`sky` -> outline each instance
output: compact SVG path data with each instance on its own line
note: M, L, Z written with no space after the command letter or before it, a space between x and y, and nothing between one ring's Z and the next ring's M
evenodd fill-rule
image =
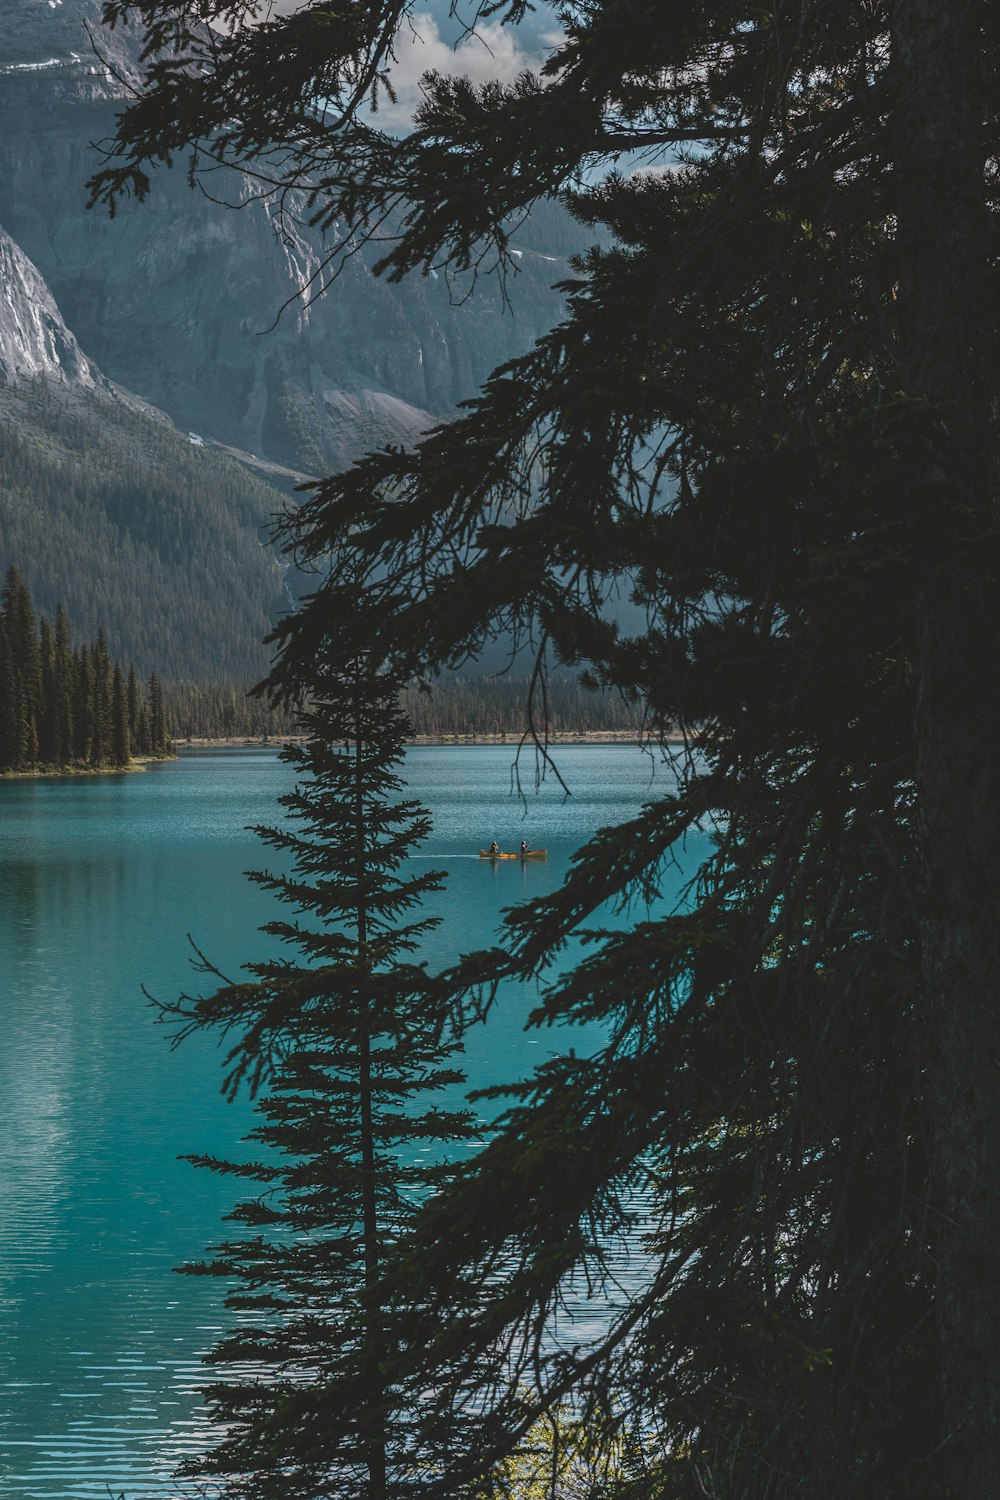
M508 83L526 69L537 69L551 48L551 29L548 45L537 29L515 28L495 22L480 22L474 34L461 38L454 20L448 18L448 0L438 0L437 4L414 10L410 26L402 29L396 45L397 61L390 75L399 98L396 107L386 103L380 106L380 121L385 129L407 127L419 97L419 79L431 69L444 73L453 72L468 76L478 85L495 78Z
M536 12L515 28L495 20L478 23L475 35L463 35L463 20L470 24L475 14L475 0L458 1L458 14L452 17L450 0L416 0L408 26L403 26L396 44L397 61L391 76L399 99L395 105L383 100L379 108L379 124L390 131L408 129L419 97L419 80L427 71L454 72L469 76L477 84L496 78L508 83L526 69L537 69L550 51L557 30L553 12L546 0L539 0ZM286 13L296 9L302 0L274 0L272 13Z

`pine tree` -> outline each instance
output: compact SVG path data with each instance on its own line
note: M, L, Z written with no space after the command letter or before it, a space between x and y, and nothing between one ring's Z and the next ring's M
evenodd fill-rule
M45 616L37 627L32 598L17 568L10 568L5 581L0 622L3 626L2 694L0 738L0 769L23 770L41 760L45 767L57 768L73 764L99 769L109 764L126 767L133 752L162 755L169 752L164 719L162 686L154 673L150 682L150 698L156 709L158 739L153 753L149 713L141 700L134 668L130 667L127 681L119 663L111 660L102 630L93 644L74 650L68 618L62 604L57 606L54 632Z
M54 653L54 702L56 763L64 766L74 758L73 698L74 686L72 639L68 617L63 606L58 604L56 614Z
M23 753L23 739L22 696L18 677L9 647L5 622L0 614L0 770L11 770L20 767Z
M37 715L38 751L41 762L45 765L59 765L59 750L57 736L57 707L55 650L52 632L46 617L41 617L39 629L39 644L41 668L41 692Z
M437 872L408 873L403 864L430 824L419 804L401 799L398 767L406 724L397 707L398 681L357 667L321 683L321 700L308 718L309 743L283 752L302 780L282 801L297 826L257 830L292 872L252 876L300 915L269 923L265 931L298 950L298 961L272 960L251 966L256 983L231 986L180 1010L187 1024L243 1033L231 1055L230 1087L270 1075L252 1138L268 1148L262 1160L245 1169L208 1159L215 1170L236 1171L265 1190L230 1216L258 1234L223 1246L207 1270L239 1283L227 1300L240 1315L239 1326L212 1353L214 1363L235 1366L233 1376L210 1393L224 1436L196 1471L227 1475L227 1493L248 1497L342 1497L346 1500L386 1500L413 1457L413 1421L391 1407L379 1273L384 1256L403 1238L422 1198L448 1174L444 1163L427 1162L446 1144L471 1138L469 1115L445 1109L441 1090L458 1082L441 1039L446 993L410 956L434 922L413 910L442 883ZM328 1391L348 1367L355 1386L358 1416L333 1444L328 1441ZM267 1381L239 1377L246 1360L268 1371Z
M6 574L3 591L3 613L9 648L18 686L19 704L14 711L14 741L20 747L15 753L15 767L19 769L35 764L38 754L37 716L42 696L42 669L35 612L30 595L17 568L12 566Z
M111 665L103 630L98 635L91 652L92 712L89 762L92 768L99 768L108 762L111 752L111 701L112 679Z
M72 719L73 723L73 759L83 765L88 761L94 733L94 673L91 649L82 645L74 651Z
M127 718L130 741L133 746L137 745L138 739L140 702L138 681L134 665L130 662L128 671L127 684Z
M128 766L131 756L131 745L128 715L128 703L126 685L119 662L115 662L113 672L111 707L110 760L113 765L120 768Z
M147 706L143 702L139 708L135 744L136 754L143 757L152 755L152 743L150 733Z
M169 752L169 739L164 714L163 696L161 684L157 673L150 674L148 689L148 709L150 753L154 756L161 756Z
M283 206L304 186L312 222L360 233L400 210L380 267L389 274L510 262L510 226L538 196L563 189L602 242L578 266L563 325L489 381L480 400L409 453L383 452L322 484L291 530L325 582L284 628L276 686L294 693L323 661L375 649L401 673L434 674L507 630L561 662L643 701L653 733L678 722L700 735L672 793L583 851L564 890L510 918L503 955L469 967L474 979L536 978L609 900L651 899L677 839L709 822L719 834L692 893L694 906L604 937L573 975L549 983L543 1019L603 1022L611 1040L594 1059L564 1058L515 1091L511 1116L459 1185L426 1209L407 1266L417 1303L436 1310L396 1329L393 1363L403 1401L420 1391L452 1451L426 1488L459 1493L566 1396L657 1437L660 1469L647 1494L973 1500L1000 1493L1000 923L997 589L998 367L995 142L1000 122L1000 19L987 1L807 0L684 6L607 0L565 5L545 68L505 84L430 76L411 133L394 140L357 113L381 82L408 0L337 11L318 4L255 26L205 34L200 4L112 0L111 15L141 20L151 46L143 96L127 109L95 197L149 189L148 163L184 147L193 171L265 162ZM657 1202L648 1280L590 1348L561 1349L553 1333L570 1275L610 1276L602 1241L628 1211L638 1183L653 1183ZM625 592L645 620L632 635L615 628L609 607ZM355 1417L347 1380L330 1406L340 1428ZM371 585L364 611L340 591L359 572ZM478 12L517 23L527 8L513 0Z

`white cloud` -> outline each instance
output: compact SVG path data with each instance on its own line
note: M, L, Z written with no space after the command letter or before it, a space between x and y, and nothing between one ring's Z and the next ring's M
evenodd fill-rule
M539 67L542 59L522 46L514 30L499 23L480 23L473 34L466 35L455 47L442 37L435 17L428 10L415 13L401 28L395 43L396 60L389 73L399 101L394 105L384 98L380 103L377 120L382 127L391 130L409 129L420 95L420 78L429 71L468 76L476 85L495 79L509 83L525 70Z
M424 8L403 21L394 43L395 61L388 70L398 99L395 105L382 94L376 121L385 130L403 132L412 128L412 116L420 100L420 79L430 71L469 77L477 86L494 79L509 83L527 69L538 70L551 50L560 45L562 34L548 30L534 33L497 22L480 21L455 43L442 36L437 15ZM249 19L250 25L288 15L304 7L308 0L259 0ZM436 0L453 33L457 23L449 8L444 10L445 0Z

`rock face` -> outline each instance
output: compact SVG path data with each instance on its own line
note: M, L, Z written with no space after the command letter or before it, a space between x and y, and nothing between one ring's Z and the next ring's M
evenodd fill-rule
M99 0L3 0L0 69L0 460L0 570L16 562L45 611L62 598L84 636L105 625L117 654L177 677L253 680L267 669L261 639L290 601L286 578L268 544L270 520L303 477L331 472L385 442L408 444L475 392L495 367L522 352L559 317L560 298L550 290L581 241L565 216L549 209L534 217L520 240L510 309L489 277L468 298L434 275L392 286L374 277L363 252L351 257L330 290L310 304L298 296L322 268L323 245L306 234L281 237L247 177L219 177L219 202L188 189L183 169L160 173L147 204L126 206L115 219L87 210L85 182L101 162L93 144L111 136L119 103L139 77L129 32L102 32Z
M35 378L69 383L112 394L113 387L86 357L62 317L54 298L37 268L0 226L0 380L11 384Z
M107 31L101 24L101 0L3 0L3 54L0 63L0 78L18 78L43 85L35 97L102 100L120 99L140 78L135 63L135 50L125 31Z
M218 203L188 188L183 169L158 173L146 204L125 207L114 220L85 209L84 183L100 161L91 144L109 136L124 80L136 75L127 31L100 35L99 0L6 0L4 22L8 61L0 70L0 221L45 277L75 338L111 379L165 410L182 427L312 473L329 472L384 441L407 442L474 392L495 366L526 349L559 315L560 302L550 285L566 272L562 255L575 237L563 221L549 220L551 244L537 227L524 245L508 311L491 279L460 305L443 278L415 278L395 287L373 278L363 254L353 257L327 293L309 306L296 296L321 266L322 245L304 235L282 240L247 178L220 175ZM83 23L88 22L110 67L94 57Z

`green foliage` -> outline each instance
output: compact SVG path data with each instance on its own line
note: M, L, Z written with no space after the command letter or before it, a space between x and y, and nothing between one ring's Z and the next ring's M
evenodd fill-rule
M269 435L271 446L279 458L295 463L313 473L321 472L330 466L330 458L323 448L323 436L320 425L310 401L296 391L287 391L275 400Z
M119 663L110 658L102 630L93 644L73 649L69 622L61 604L57 609L55 632L44 617L37 626L32 598L17 568L12 566L5 577L0 625L0 771L52 770L88 767L93 770L127 766L133 754L153 759L171 754L159 683L154 673L150 680L147 705L130 666L127 681Z
M233 1371L209 1392L222 1440L194 1469L227 1476L227 1495L387 1500L387 1471L417 1459L410 1415L396 1410L383 1342L384 1307L377 1274L428 1193L448 1179L442 1148L472 1139L472 1117L446 1108L441 1091L460 1082L442 1038L447 991L412 958L433 921L419 916L420 901L442 885L439 873L406 862L430 824L422 807L399 796L404 720L397 706L398 682L361 664L320 677L306 746L283 751L301 779L282 800L291 820L279 828L256 830L276 855L277 869L251 877L295 909L295 919L275 919L264 930L297 953L252 964L252 982L225 984L209 998L183 998L172 1010L184 1029L217 1027L237 1037L229 1054L228 1088L266 1085L251 1138L264 1150L249 1166L199 1159L214 1170L236 1173L260 1190L230 1216L250 1233L220 1247L210 1265L190 1268L236 1282L227 1304L240 1315L236 1327L212 1352L211 1361ZM364 1389L360 1418L333 1443L329 1436L329 1392L347 1369Z
M145 674L155 669L165 676L220 681L256 680L266 672L270 658L260 643L288 603L278 563L267 541L272 520L285 499L232 460L193 444L161 420L112 400L37 384L0 389L0 565L16 561L39 607L51 613L61 599L76 629L92 638L102 626Z
M528 679L448 676L437 679L429 693L412 684L401 691L400 703L417 736L506 735L518 739L529 727L526 706ZM279 738L300 733L299 713L269 702L252 691L255 684L194 681L168 681L163 684L165 714L171 739ZM538 723L547 722L550 731L565 733L615 732L639 734L642 728L642 711L614 694L590 692L567 674L548 683L546 711L538 714Z
M254 684L250 682L235 683L195 681L168 681L163 684L163 709L171 740L246 738L264 740L300 733L301 725L298 713L270 706L252 691Z
M567 1403L541 1416L526 1434L518 1452L500 1461L478 1489L473 1490L469 1500L550 1500L554 1494L560 1500L617 1500L650 1493L657 1467L656 1444L650 1432L643 1441L616 1428L605 1433L578 1420Z
M275 693L309 692L317 664L373 654L407 680L462 665L500 635L644 704L652 728L699 727L699 754L678 761L678 790L582 849L562 890L508 914L498 950L469 958L450 978L472 1018L508 978L541 983L538 1023L600 1023L605 1041L590 1057L569 1052L509 1089L501 1126L453 1186L429 1202L383 1270L394 1398L442 1439L433 1465L398 1477L398 1494L470 1495L523 1446L540 1415L569 1398L589 1431L656 1433L657 1461L636 1491L657 1500L969 1497L1000 1492L1000 1107L996 1088L1000 767L995 744L998 644L996 137L1000 128L1000 25L996 6L815 0L701 5L602 0L553 7L561 28L542 69L502 84L431 75L412 132L394 140L360 118L412 8L401 0L342 10L319 5L207 39L198 4L112 0L108 13L151 28L146 93L126 113L96 197L146 189L146 167L183 146L198 163L265 161L282 204L303 187L312 219L349 240L399 211L402 231L382 248L386 274L506 261L510 219L543 195L562 191L602 243L578 264L564 323L494 375L461 418L408 451L382 451L324 482L287 530L323 580L303 611L279 627ZM717 834L684 908L656 906L676 839L708 826ZM362 1419L369 1391L345 1369L330 1390L331 1446ZM604 1329L566 1333L563 1306L582 1289L608 1306ZM611 1244L646 1243L623 1307ZM629 637L608 622L609 605L624 593L638 606L643 628ZM631 926L601 931L607 901L635 910ZM561 972L568 942L589 935L588 956ZM526 7L499 2L479 14L515 21Z
M642 708L615 694L590 692L569 674L547 681L545 703L529 708L530 687L529 678L446 676L435 681L429 692L412 685L405 689L401 701L416 734L429 736L448 735L504 734L516 737L530 732L532 716L539 731L587 733L600 731L631 732L638 736L642 728Z

